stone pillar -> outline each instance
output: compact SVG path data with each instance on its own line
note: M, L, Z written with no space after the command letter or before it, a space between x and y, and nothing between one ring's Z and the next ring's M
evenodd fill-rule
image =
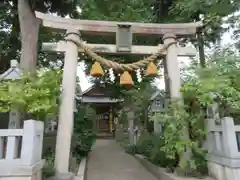
M165 88L166 98L169 99L170 95L169 79L168 75L168 71L167 66L166 57L163 58L164 72L164 76Z
M109 128L111 134L113 131L113 109L111 105L109 115Z
M9 114L9 121L8 128L11 129L20 129L20 112L18 110L14 109L12 109Z
M62 91L60 109L58 124L57 138L56 143L56 154L55 163L56 175L63 177L65 174L68 178L69 164L70 151L71 143L71 136L72 136L74 116L73 117L74 109L75 98L76 82L76 76L78 56L78 46L71 42L66 42L66 46L64 64L64 68L62 86ZM70 38L77 41L81 38L75 34L71 34L66 38ZM67 33L75 33L79 34L79 31L75 29L67 30Z
M129 144L132 145L134 144L134 114L132 110L130 109L132 108L128 109L127 115L128 121L128 128L129 140Z
M21 123L20 119L21 121L20 116L20 112L16 109L12 108L9 114L9 118L8 129L20 129L20 123L21 125L20 121ZM19 157L20 153L19 155L20 150L19 147L20 149L19 142L19 137L16 137L15 143L15 147L17 147L13 150L15 150L14 155L15 158Z
M170 93L171 97L178 98L182 97L181 96L180 89L181 86L180 71L179 65L177 57L177 48L176 44L172 44L167 50L166 61L167 70L170 90ZM176 39L175 35L171 34L165 34L163 38L163 40L164 44L168 44L176 41Z
M237 140L235 127L233 118L231 117L224 117L221 122L222 122L222 132L223 142L222 142L224 146L225 155L229 158L238 158L239 156L238 148L237 144Z
M162 133L162 124L158 121L160 120L154 120L154 133L158 134Z

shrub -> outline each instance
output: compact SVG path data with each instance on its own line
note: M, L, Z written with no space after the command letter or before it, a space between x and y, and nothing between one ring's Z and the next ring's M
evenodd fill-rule
M169 168L172 172L177 165L178 159L177 155L175 159L168 159L164 151L160 150L162 149L160 148L164 146L164 141L163 137L155 134L150 135L148 134L141 136L137 144L135 152L136 152L143 155L148 158L150 162L159 166Z
M75 113L74 122L73 144L72 151L73 156L77 158L78 161L83 157L87 156L90 151L91 151L91 148L95 140L96 136L96 135L93 131L93 119L95 119L95 111L91 108L88 106L83 106L83 105L78 107L78 112Z
M151 156L152 149L154 148L154 144L156 143L156 137L148 134L141 136L139 140L138 141L136 146L137 150L138 153L143 155L148 158Z
M42 170L43 178L44 180L52 176L54 176L55 172L54 165L54 154L48 154L48 155L45 159L45 163Z
M196 171L200 173L202 175L206 175L208 174L208 170L206 156L207 150L206 150L201 153L194 151L193 152L193 158L196 164Z
M129 145L125 148L125 152L126 152L133 155L137 153L137 147L134 145Z
M158 138L160 139L159 142L154 145L154 148L153 148L150 156L149 159L152 163L162 167L168 168L172 173L174 170L176 166L177 168L178 163L178 159L177 154L175 158L176 159L172 159L168 158L165 152L161 150L161 147L165 144L162 142L164 142L159 136Z
M148 134L141 136L135 147L130 145L126 151L132 154L138 153L143 155L148 158L149 161L156 165L166 168L171 172L174 172L175 170L179 173L180 173L180 169L176 167L178 167L179 157L176 152L174 157L169 158L166 153L162 150L165 145L165 141L164 137L159 135L153 134ZM196 168L187 167L188 172L187 172L183 175L191 176L195 176L200 177L204 175L208 174L207 163L205 157L206 152L197 152L193 150L193 154L192 159L195 163L196 164Z

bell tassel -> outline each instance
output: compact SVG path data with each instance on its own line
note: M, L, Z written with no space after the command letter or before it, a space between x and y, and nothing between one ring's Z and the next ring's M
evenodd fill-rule
M128 71L124 71L120 77L120 84L130 88L131 87L132 87L134 83L133 82L132 78L129 72Z
M90 73L91 76L96 77L100 77L104 76L104 72L99 62L96 61L92 66Z
M146 74L146 76L157 76L158 74L158 70L156 65L152 62L150 62L147 67Z

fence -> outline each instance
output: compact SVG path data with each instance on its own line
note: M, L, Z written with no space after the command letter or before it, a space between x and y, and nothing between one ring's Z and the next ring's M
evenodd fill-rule
M239 179L240 173L240 125L234 125L234 119L230 117L225 117L217 120L211 119L207 119L208 125L208 137L207 142L208 152L209 170L210 174L214 176L218 180L235 180Z
M217 122L213 120L215 119L209 119L208 122L208 130L209 128L208 141L209 145L208 146L209 154L209 158L221 164L228 166L234 166L234 164L240 167L240 125L234 125L234 121L233 118L229 117L224 117L219 121ZM234 163L230 161L226 159L234 159ZM238 163L236 164L236 160L239 160L239 165Z
M10 167L21 166L31 166L35 164L41 160L42 153L43 135L44 127L43 122L36 121L32 120L26 120L24 123L23 129L0 129L0 168L3 167L7 167L12 166Z

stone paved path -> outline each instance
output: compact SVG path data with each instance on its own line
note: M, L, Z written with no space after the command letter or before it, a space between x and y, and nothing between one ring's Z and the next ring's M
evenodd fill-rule
M106 140L100 139L102 140L97 140L95 145L93 146L93 150L90 154L88 162L87 179L88 180L158 180L154 176L143 167L134 157L130 155L125 153L123 149L113 140Z

